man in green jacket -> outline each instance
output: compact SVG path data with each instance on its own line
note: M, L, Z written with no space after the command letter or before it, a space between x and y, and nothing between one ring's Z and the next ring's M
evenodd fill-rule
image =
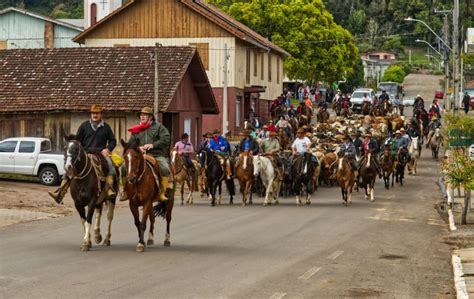
M134 143L138 141L140 145L140 149L145 153L154 157L158 164L161 176L160 179L160 190L159 201L165 201L169 199L166 196L166 190L168 186L170 172L168 160L168 156L170 145L170 135L168 129L162 124L156 121L153 116L153 109L149 107L145 107L139 112L140 124L127 130L132 133L129 143L133 142ZM128 199L124 191L120 200L124 201Z

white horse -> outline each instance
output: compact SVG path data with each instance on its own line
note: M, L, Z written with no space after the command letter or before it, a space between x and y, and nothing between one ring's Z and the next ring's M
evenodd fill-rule
M273 197L275 204L278 204L278 196L280 191L281 183L281 179L277 178L277 174L270 159L261 155L254 157L253 161L254 171L254 176L256 177L259 175L266 190L265 195L264 206L270 204L271 204L271 197Z
M412 137L411 144L410 142L409 152L411 159L409 163L408 164L408 170L409 174L416 175L417 169L417 161L420 157L421 148L421 144L419 138L420 137Z

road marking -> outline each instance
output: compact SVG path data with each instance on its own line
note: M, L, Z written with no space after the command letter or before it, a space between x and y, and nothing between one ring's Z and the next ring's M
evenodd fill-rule
M280 299L284 297L284 295L285 297L287 293L275 292L277 293L274 293L271 297L270 295L269 299Z
M297 278L303 280L308 280L310 278L319 271L321 270L321 267L313 267L307 271L302 275L299 277Z
M330 259L334 260L342 254L343 254L344 251L339 250L337 251L336 251L332 254L329 256L328 255L328 259Z

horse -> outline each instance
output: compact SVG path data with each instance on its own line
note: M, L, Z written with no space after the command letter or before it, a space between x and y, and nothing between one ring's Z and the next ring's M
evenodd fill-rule
M416 109L413 113L414 117L420 136L421 140L421 144L425 143L424 142L424 137L427 136L428 132L429 116L427 112L427 111L422 108L418 109Z
M375 155L374 153L368 152L366 158L360 168L360 176L362 179L362 185L365 190L365 197L368 201L369 197L371 201L375 201L374 194L374 188L375 182L377 175L377 171L375 163L373 160L376 158L371 155Z
M411 158L407 166L409 174L412 175L416 175L417 167L417 162L420 157L421 149L422 147L420 143L419 137L412 137L412 139L409 148L409 153Z
M326 185L327 186L332 186L335 180L335 171L334 166L337 160L337 156L334 152L330 152L325 155L322 160L321 165L321 171L322 179Z
M443 137L441 133L440 128L436 128L434 133L431 138L430 143L430 147L432 152L432 156L434 159L438 159L438 153L441 146L443 142Z
M381 162L381 165L383 176L385 188L388 189L390 188L390 176L393 174L394 170L395 162L392 157L391 153L390 146L386 145L384 149L380 162ZM393 175L392 178L392 187L394 183Z
M278 175L276 170L271 162L270 158L263 156L259 155L253 158L253 171L254 177L260 176L260 177L265 188L265 197L263 205L265 206L271 204L271 196L273 199L275 204L278 204L278 198L282 181L282 180Z
M100 178L98 172L106 173L107 166L101 157L98 164L93 154L88 154L77 140L75 135L69 135L64 138L68 144L65 153L65 164L64 168L67 176L71 178L70 189L72 198L84 228L84 234L82 246L82 251L89 251L92 245L90 238L90 232L94 211L97 211L94 227L95 241L98 245L102 240L102 236L100 232L100 223L103 206L106 205L108 208L107 214L108 224L106 235L102 245L107 246L111 246L111 227L115 208L116 196L109 198L104 198L106 193L105 184ZM114 180L114 187L116 191L118 186L116 177ZM86 206L87 208L87 216L86 213Z
M342 108L340 112L340 116L346 118L352 115L352 110L351 112L350 108L346 107L344 108Z
M403 186L404 172L405 167L407 163L408 163L410 158L408 150L406 147L401 147L398 152L397 161L396 160L395 170L392 176L395 176L395 180L398 184L398 181L402 187Z
M154 228L155 216L161 216L166 219L167 224L164 245L166 247L170 246L170 225L174 203L172 196L172 191L168 190L168 201L164 202L160 202L153 208L153 201L160 196L160 187L157 183L153 170L153 166L150 161L152 157L142 153L138 143L127 143L123 140L120 141L124 149L124 161L126 172L126 178L123 191L127 193L129 200L129 208L134 218L134 222L138 232L139 241L136 247L136 252L143 252L145 249L144 236L148 217L150 221L150 226L148 238L146 246L154 245ZM140 222L139 207L143 207L142 217ZM159 176L159 171L156 171L156 175Z
M343 201L343 205L352 204L352 193L355 180L355 176L350 163L347 157L345 157L344 152L340 151L337 155L337 165L336 178L341 188L341 192Z
M290 140L287 134L286 133L284 128L279 128L277 137L276 137L279 142L282 149L286 149L288 148L290 144Z
M276 106L272 106L270 112L272 118L275 119L276 119L282 115L286 114L287 109L286 108L284 105L278 105Z
M313 172L314 166L311 160L311 153L305 153L301 156L299 156L295 159L291 169L291 174L293 185L292 189L296 197L296 203L298 206L302 203L300 197L303 190L306 194L306 204L309 205L311 204L311 195L314 189L312 179L313 181Z
M212 206L216 206L216 193L218 190L217 205L221 205L222 182L225 181L230 196L230 200L229 204L233 204L233 197L235 194L235 187L233 179L227 179L226 174L224 170L219 161L219 158L212 151L208 149L204 149L199 155L199 161L201 165L205 170L207 189Z
M362 103L361 110L362 115L370 115L372 110L372 103L367 101L365 101Z
M389 100L385 99L381 102L380 113L381 111L381 116L387 116L390 111L391 113L391 107L389 103Z
M298 125L298 121L297 119L292 117L292 118L289 119L289 123L291 126L292 132L292 136L295 136L297 131L299 127Z
M181 195L181 205L184 205L184 188L185 184L187 185L189 192L186 202L188 204L193 204L193 191L197 191L198 171L198 163L193 163L195 169L193 173L192 178L185 164L185 158L178 153L176 149L171 152L170 170L173 175L174 182L176 185L180 185Z
M252 196L252 188L255 180L253 168L253 157L249 151L244 152L240 153L238 162L236 166L236 177L239 181L240 191L242 195L242 206L246 206L248 201L250 204L250 200Z
M317 117L317 121L320 123L327 123L330 117L329 112L325 109L321 108L318 110Z

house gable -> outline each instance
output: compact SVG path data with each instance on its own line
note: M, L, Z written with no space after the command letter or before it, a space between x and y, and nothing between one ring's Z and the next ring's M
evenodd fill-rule
M209 21L201 15L190 9L176 0L136 0L133 2L129 3L128 7L120 9L114 13L99 22L98 26L90 27L94 30L86 30L87 38L93 39L134 38L176 38L199 37L231 37L231 34L217 25ZM82 34L75 38L75 41L80 42L85 41ZM114 17L116 13L120 17Z

